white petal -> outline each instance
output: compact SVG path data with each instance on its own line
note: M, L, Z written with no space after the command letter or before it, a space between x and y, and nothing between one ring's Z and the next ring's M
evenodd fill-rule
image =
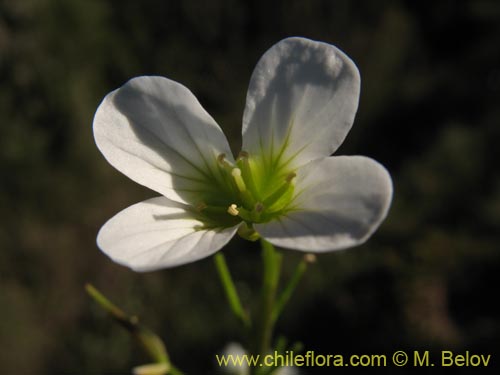
M101 250L116 262L129 267L137 271L148 271L185 264L210 256L224 246L235 234L237 227L223 229L201 230L195 228L203 224L199 221L194 219L189 212L184 209L184 205L171 201L163 197L157 197L133 205L120 212L108 221L101 229L97 238L97 243Z
M213 182L217 177L216 156L224 152L231 161L232 156L227 140L222 131L210 115L204 110L195 97L187 88L178 83L162 77L139 77L128 81L125 85L106 96L95 114L93 126L95 140L99 149L114 167L135 181L154 190L170 199L186 203L197 203L192 201L199 192L215 186Z
M228 357L232 357L236 359L238 357L243 358L247 353L244 348L240 343L236 342L230 342L224 347L223 351L222 356ZM244 361L239 365L236 364L229 361L227 366L223 366L221 370L225 373L233 375L249 375L249 364Z
M298 210L290 212L278 220L263 224L255 225L256 230L269 241L278 246L310 252L319 252L343 249L361 244L369 238L386 216L392 199L392 182L390 176L384 167L372 159L360 156L340 156L320 159L307 164L297 171L296 190L298 194L293 204Z
M283 151L283 160L293 159L293 167L297 167L311 160L331 155L343 141L352 125L358 105L360 86L360 79L357 67L344 53L332 45L301 38L288 38L278 43L265 53L258 63L251 78L243 120L243 149L255 155L264 154L275 158Z

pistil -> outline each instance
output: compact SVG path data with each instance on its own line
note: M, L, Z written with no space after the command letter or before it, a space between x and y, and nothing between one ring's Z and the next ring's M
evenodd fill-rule
M247 152L243 151L237 156L236 165L227 160L225 154L218 154L217 160L224 182L231 192L229 204L222 207L218 204L212 206L209 204L215 201L220 201L220 197L214 197L208 200L208 205L204 202L199 203L196 207L197 211L206 215L214 220L222 220L217 218L219 214L228 215L227 217L240 218L245 224L250 226L254 223L261 223L270 220L286 207L293 197L295 173L291 172L283 177L281 185L275 176L262 174L258 164L254 164ZM276 187L270 194L269 192L264 200L264 194L269 184ZM254 173L260 173L259 175L262 186L257 186ZM212 217L212 214L217 216Z

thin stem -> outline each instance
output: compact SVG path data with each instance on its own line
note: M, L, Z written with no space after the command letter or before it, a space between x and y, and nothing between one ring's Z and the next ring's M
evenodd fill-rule
M92 284L88 283L85 285L85 289L89 296L95 300L107 313L121 324L127 326L133 324L130 320L128 316L118 307L109 300L98 290L92 285Z
M112 302L91 284L86 284L85 288L88 294L117 322L126 329L137 341L151 358L157 363L163 363L169 366L168 374L173 375L184 375L181 371L172 365L166 348L162 340L156 334L146 327L139 323L139 319L135 316L129 316L122 310Z
M250 324L250 320L248 315L244 309L242 305L235 286L224 256L222 252L218 252L214 258L216 267L222 284L228 301L231 308L234 314L241 320L245 327L249 328Z
M289 301L293 293L301 279L307 268L307 261L303 258L296 267L292 276L285 288L281 293L278 298L273 312L272 318L275 323L287 302Z
M256 329L256 338L253 344L253 349L252 354L259 354L261 359L270 351L272 336L274 328L273 312L275 307L276 296L280 275L282 255L276 251L273 245L261 238L263 267L263 278L261 300ZM259 367L253 367L250 372L256 375L259 371Z

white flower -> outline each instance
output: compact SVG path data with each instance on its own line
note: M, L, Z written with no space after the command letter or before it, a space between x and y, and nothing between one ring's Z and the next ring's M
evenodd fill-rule
M248 375L250 371L249 365L245 358L248 354L240 343L234 342L230 342L224 347L222 356L228 359L227 366L221 366L222 370L226 373L230 375ZM236 364L239 362L241 365Z
M360 82L359 72L353 62L342 52L332 45L301 38L288 38L278 43L263 55L252 74L243 117L243 150L235 161L232 156L227 140L220 128L187 88L167 78L146 76L134 78L105 97L96 112L93 125L94 136L98 147L110 164L130 178L162 195L131 206L110 219L100 230L97 240L99 247L115 261L138 271L147 271L189 263L209 256L223 247L236 232L248 239L263 237L274 245L310 252L323 252L347 248L363 243L376 229L387 214L392 195L392 184L388 172L374 160L360 156L330 156L341 144L352 125L358 105Z

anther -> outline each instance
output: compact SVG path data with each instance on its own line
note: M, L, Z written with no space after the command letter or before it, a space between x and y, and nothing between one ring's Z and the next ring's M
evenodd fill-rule
M220 163L224 163L226 154L224 153L222 153L217 156L217 161Z
M296 176L296 173L294 172L289 173L286 177L285 180L288 183L292 183L294 180Z
M226 171L231 172L234 166L229 162L226 159L226 154L224 153L222 153L217 156L217 161L221 167L223 167Z
M232 204L228 207L227 212L228 213L233 216L238 216L240 212L238 211L237 206L236 204Z
M290 172L285 178L285 180L283 184L271 194L263 201L264 206L268 207L272 206L284 196L293 192L294 185L296 174L295 172Z
M238 155L238 156L237 160L248 159L249 155L248 152L244 151L240 151Z

